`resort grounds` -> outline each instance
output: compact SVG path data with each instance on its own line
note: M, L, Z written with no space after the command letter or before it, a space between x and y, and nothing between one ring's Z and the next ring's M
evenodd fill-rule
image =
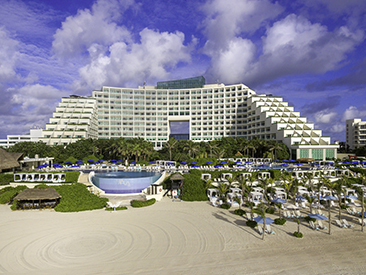
M99 210L69 213L60 213L50 209L40 210L12 211L8 205L0 205L1 232L0 241L0 274L365 274L366 232L362 232L356 218L342 211L342 216L355 226L350 229L340 228L332 224L332 234L328 236L328 230L312 230L306 221L302 219L300 230L305 236L301 239L295 238L292 233L297 230L297 223L290 219L283 226L272 224L272 228L276 233L272 235L266 235L264 241L255 229L246 226L246 218L233 214L234 208L227 210L215 207L208 202L183 202L165 198L152 206L141 208L129 208L123 211L112 211ZM332 221L338 213L337 208L332 208ZM309 208L300 212L305 215L309 214ZM278 217L277 213L268 216L274 219ZM328 221L323 221L324 225L328 226ZM322 210L326 216L328 210Z

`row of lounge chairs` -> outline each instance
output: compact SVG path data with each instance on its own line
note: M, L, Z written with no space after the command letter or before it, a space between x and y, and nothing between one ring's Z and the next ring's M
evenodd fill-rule
M353 225L348 223L348 221L346 219L338 220L339 219L335 220L336 225L337 225L342 228L350 228L355 226Z
M286 219L295 218L299 218L304 216L300 213L300 211L299 210L289 211L285 211L287 210L283 211L283 217L288 218Z
M260 235L267 234L272 235L270 234L275 234L275 231L273 230L272 229L270 225L271 224L266 224L265 226L265 230L263 233L263 229L262 225L258 225L257 228L258 232Z

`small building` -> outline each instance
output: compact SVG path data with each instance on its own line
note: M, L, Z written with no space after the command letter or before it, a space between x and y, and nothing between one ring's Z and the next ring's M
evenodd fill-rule
M20 167L19 161L23 159L23 153L10 153L5 150L1 148L0 149L0 172L13 171L13 173L16 168Z
M24 209L52 208L56 206L59 202L62 196L53 188L49 188L43 189L33 188L35 189L25 189L14 198L17 204L17 208Z

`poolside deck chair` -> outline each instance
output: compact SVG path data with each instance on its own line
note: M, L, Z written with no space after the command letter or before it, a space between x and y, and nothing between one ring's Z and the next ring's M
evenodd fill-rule
M318 214L324 216L323 211L322 213L321 209L317 209Z
M319 227L315 225L313 221L309 221L309 225L311 229L316 230L320 229L319 228Z
M342 219L343 224L347 227L350 228L355 226L353 224L349 224L347 220L346 219Z
M340 220L335 220L336 225L337 225L341 228L347 228L347 226L343 224Z
M320 220L317 221L317 222L320 229L327 229L327 227L323 225L322 221Z
M263 231L262 225L258 225L257 228L259 234L262 235L263 235L264 232Z
M268 234L275 234L275 230L274 232L269 224L266 224L265 227L265 232Z
M359 224L362 225L362 219L360 218L358 218ZM364 225L366 225L366 219L364 219Z
M297 217L303 217L303 216L300 212L299 210L295 210L295 213Z

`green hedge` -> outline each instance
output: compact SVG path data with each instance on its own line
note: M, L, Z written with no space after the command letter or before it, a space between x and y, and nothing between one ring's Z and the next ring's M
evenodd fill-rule
M248 220L246 223L246 225L252 228L255 228L257 226L257 222L255 221Z
M67 171L65 177L65 182L72 183L77 183L78 181L78 180L80 173L79 171Z
M197 169L197 173L194 168L193 172L191 169L191 174L188 174L184 175L183 188L181 198L184 201L207 201L208 199L206 194L205 183L200 177L201 173Z
M0 204L4 204L12 202L13 198L22 191L27 188L26 186L22 186L12 187L8 186L10 187L6 187L0 190Z
M274 219L274 223L277 225L284 225L286 223L286 219L284 218L276 218L278 219Z
M265 211L266 213L273 214L275 213L275 209L273 208L267 208Z
M247 212L242 209L236 209L234 212L234 214L242 216L245 214L247 214L245 213Z
M227 203L224 203L220 205L221 208L226 209L230 209L231 205Z
M109 207L104 210L108 211L112 211L116 210L117 211L121 210L125 210L129 209L125 206L121 207L118 207L114 209L114 208Z
M13 173L8 173L6 174L0 174L0 185L6 185L10 182L13 182L14 181L14 177Z
M73 183L75 184L68 185L52 186L62 197L59 204L55 207L55 211L62 212L76 212L89 210L100 209L106 207L108 200L107 198L101 198L95 195L90 193L85 185L81 183Z
M300 232L295 231L293 234L295 237L299 238L303 238L303 234Z
M152 198L152 199L144 201L138 200L132 200L131 202L131 206L134 207L144 207L149 206L155 203L156 202L155 198Z

